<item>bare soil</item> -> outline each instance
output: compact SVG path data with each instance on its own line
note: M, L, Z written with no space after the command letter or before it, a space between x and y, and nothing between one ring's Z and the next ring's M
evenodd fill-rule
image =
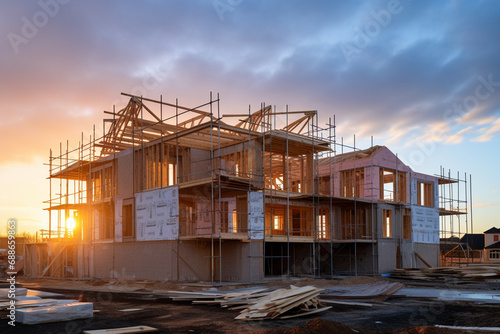
M239 321L234 319L239 313L217 306L193 305L187 302L173 302L164 296L166 291L173 290L198 291L229 290L252 286L248 284L181 283L148 281L90 280L29 279L19 277L17 282L25 283L28 288L64 293L66 298L93 302L96 312L91 319L28 326L18 324L14 327L8 325L5 319L0 320L0 333L80 333L84 330L114 328L145 325L158 328L160 333L267 333L271 334L286 333L381 333L391 334L402 333L414 334L419 333L441 334L459 333L459 331L439 328L432 326L436 324L454 326L488 327L500 326L500 306L484 305L475 305L468 303L444 303L436 300L409 298L394 298L382 303L374 303L372 308L339 305L326 312L307 317L283 320L249 321ZM287 286L291 284L298 286L310 285L325 287L338 285L350 286L375 282L384 279L371 277L353 277L340 280L299 279L285 280L270 280L256 284L260 286Z

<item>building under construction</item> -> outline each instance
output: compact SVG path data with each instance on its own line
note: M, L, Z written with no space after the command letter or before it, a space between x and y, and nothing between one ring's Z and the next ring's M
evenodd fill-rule
M317 111L276 110L273 106L262 105L258 111L241 114L222 114L219 108L219 98L210 96L210 102L193 108L123 93L131 99L121 110L106 111L102 136L83 137L76 148L61 144L58 154L51 151L49 162L50 198L47 203L50 224L43 243L26 245L26 275L37 276L143 279L182 281L257 281L266 276L299 276L330 277L338 275L375 275L406 267L439 266L440 255L440 216L459 216L467 212L442 199L439 186L457 183L451 177L427 175L413 171L385 146L373 146L364 150L337 143L334 120L320 126Z

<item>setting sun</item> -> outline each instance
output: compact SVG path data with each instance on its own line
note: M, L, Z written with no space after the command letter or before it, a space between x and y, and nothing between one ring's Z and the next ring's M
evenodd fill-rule
M66 226L68 230L74 230L76 226L76 223L73 217L69 217L66 221Z

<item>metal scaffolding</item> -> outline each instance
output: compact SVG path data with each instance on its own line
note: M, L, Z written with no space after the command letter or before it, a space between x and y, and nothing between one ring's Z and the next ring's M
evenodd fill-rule
M42 233L42 239L66 243L60 252L47 250L48 254L42 275L90 277L95 274L93 248L99 245L108 244L113 264L122 241L138 242L134 195L165 188L178 187L178 235L175 239L176 280L190 279L179 274L179 266L187 266L192 273L198 272L179 250L187 243L210 249L194 255L209 264L209 279L213 281L242 280L225 273L232 255L229 246L233 241L249 246L246 253L247 280L257 280L261 277L252 268L261 265L263 276L294 276L333 277L338 275L379 274L378 241L381 237L378 204L385 203L394 207L395 217L403 225L404 216L411 203L400 192L406 192L406 185L400 186L400 162L396 154L392 172L385 176L383 168L374 163L374 157L383 147L373 145L373 136L370 149L362 150L356 147L356 135L351 146L337 141L335 117L320 127L318 112L314 110L299 111L284 109L262 103L258 110L240 114L221 114L219 94L215 97L210 93L209 101L193 108L165 102L162 95L158 100L121 93L130 99L123 109L103 112L113 118L103 119L103 134L97 137L95 128L85 143L83 132L76 148L70 150L68 140L65 151L61 142L58 156L49 151L49 199L46 203L49 216L49 230ZM472 230L472 219L467 219L467 180L453 179L442 170L438 177L440 189L441 238L460 237ZM392 190L379 190L385 186L375 182L380 167L380 183L391 178ZM127 198L122 196L124 179L132 186ZM403 246L402 226L396 241L400 250ZM358 258L368 251L369 260L361 264ZM398 256L398 267L403 266L403 256L401 252ZM130 157L129 165L124 166L122 161L126 155ZM254 208L250 203L251 199L262 203ZM73 266L83 254L83 263ZM336 262L347 263L337 270Z

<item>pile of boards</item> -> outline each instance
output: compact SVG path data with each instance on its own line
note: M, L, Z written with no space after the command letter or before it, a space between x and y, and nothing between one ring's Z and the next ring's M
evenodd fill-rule
M66 321L93 317L93 303L85 302L79 302L78 300L60 299L56 299L64 295L52 293L33 290L29 290L25 288L14 288L15 298L8 298L12 291L8 289L0 289L0 315L3 319L11 314L11 300L13 300L15 309L15 322L28 325L53 322Z
M356 305L351 301L360 301L383 302L389 298L404 287L404 285L398 282L381 281L367 284L363 284L347 287L338 286L329 288L322 292L321 299L328 304L339 303L340 300L345 301L343 304L350 305L348 304ZM368 306L367 304L359 306Z
M244 320L285 319L307 315L325 311L332 308L319 301L319 295L322 290L312 286L308 286L298 287L291 285L290 288L285 288L274 290L266 288L256 288L244 289L227 293L221 292L195 292L169 291L169 297L175 301L192 301L193 304L200 304L219 305L224 308L228 308L231 310L239 310L240 314L234 319Z
M430 281L466 281L492 279L500 279L500 265L492 264L470 264L466 266L426 268L414 269L397 269L391 273L391 277L396 278Z

